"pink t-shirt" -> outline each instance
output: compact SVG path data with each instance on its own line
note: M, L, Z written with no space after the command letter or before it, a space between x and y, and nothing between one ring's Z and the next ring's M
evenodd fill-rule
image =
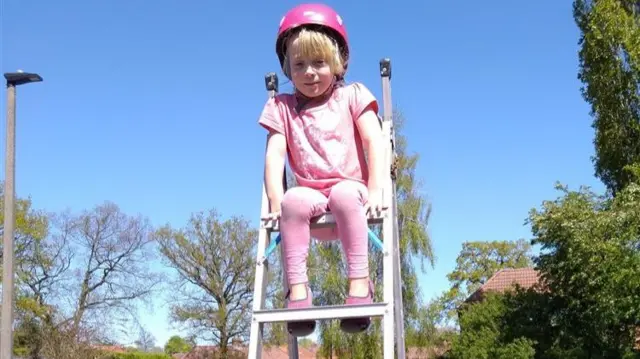
M297 101L293 94L279 94L268 100L258 121L266 129L283 134L286 138L289 163L298 185L313 188L327 195L333 185L345 179L354 180L366 184L368 179L368 170L361 139L355 122L363 111L370 106L377 114L378 105L374 95L361 83L353 83L335 89L330 99L319 105L303 108L299 114L295 108Z

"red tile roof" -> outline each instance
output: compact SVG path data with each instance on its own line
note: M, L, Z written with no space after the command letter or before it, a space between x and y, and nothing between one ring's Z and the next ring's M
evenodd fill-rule
M264 347L263 350L262 357L266 359L289 359L287 346L280 346L278 347ZM298 357L301 359L315 359L318 350L317 346L313 346L308 348L300 346L298 346Z
M203 346L196 346L182 358L185 359L204 359L211 358L213 354L218 351L218 347L212 345L210 346L207 345ZM229 347L228 351L232 358L234 357L233 354L236 354L234 349ZM236 353L239 354L241 353Z
M483 285L466 300L468 302L475 301L481 298L482 294L490 291L503 292L514 287L517 285L525 289L530 288L539 283L540 279L540 273L533 268L506 268L498 271Z
M114 345L92 345L93 348L100 351L115 353L127 353L126 349L122 346Z

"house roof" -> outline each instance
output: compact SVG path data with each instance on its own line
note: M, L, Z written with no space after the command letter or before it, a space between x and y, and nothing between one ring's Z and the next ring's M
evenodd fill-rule
M277 347L267 347L263 348L262 358L269 359L289 359L288 350L287 346L281 346ZM315 359L317 354L317 346L308 347L298 346L298 353L299 351L298 357L301 359Z
M533 268L526 267L528 268L507 268L499 270L491 277L477 290L467 298L466 302L471 302L480 299L482 294L490 291L501 292L512 288L517 285L525 289L530 288L539 283L540 279L540 275L538 271Z
M116 345L92 345L92 348L102 351L106 352L115 353L127 353L126 349L122 346Z

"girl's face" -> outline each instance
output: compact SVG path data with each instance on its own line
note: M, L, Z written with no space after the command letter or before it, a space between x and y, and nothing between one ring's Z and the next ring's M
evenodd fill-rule
M334 75L328 62L320 56L316 57L308 57L300 56L301 52L296 41L291 41L288 47L290 75L296 89L308 97L315 97L323 94L332 84Z

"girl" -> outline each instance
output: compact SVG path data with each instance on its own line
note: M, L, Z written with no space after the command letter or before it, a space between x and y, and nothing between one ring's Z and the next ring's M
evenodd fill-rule
M367 214L377 214L382 208L382 176L383 154L382 134L377 115L378 105L374 96L364 85L357 83L346 85L344 80L349 58L349 48L346 32L340 16L330 7L320 4L304 4L291 9L281 20L276 43L276 50L283 72L293 83L295 90L293 94L280 94L268 100L259 119L259 124L269 131L266 153L265 184L270 206L270 218L279 218L284 257L284 266L289 287L287 308L304 308L312 305L312 294L308 284L306 263L311 235L320 240L340 239L347 258L349 286L346 304L367 304L372 302L373 287L369 279ZM310 231L310 219L331 210L336 222L335 228ZM370 323L370 317L341 320L341 329L351 333L366 330ZM307 336L315 330L315 321L288 323L288 331L295 336ZM298 185L283 193L282 182L286 154Z

